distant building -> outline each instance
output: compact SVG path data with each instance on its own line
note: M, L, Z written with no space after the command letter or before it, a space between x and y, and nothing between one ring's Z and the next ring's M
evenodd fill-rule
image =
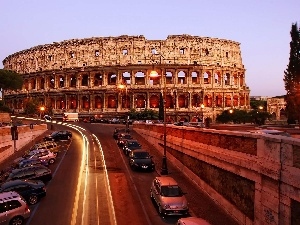
M285 96L279 96L277 97L268 98L267 101L267 112L268 112L272 115L272 119L275 120L287 120L286 113L285 108L286 110L286 103L284 97Z
M264 101L268 101L266 100L270 98L269 96L250 96L250 100Z

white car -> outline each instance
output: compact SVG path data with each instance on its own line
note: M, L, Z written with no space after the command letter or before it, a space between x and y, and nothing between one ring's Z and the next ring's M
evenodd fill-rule
M56 159L56 155L52 152L47 149L36 149L38 150L33 150L29 152L22 157L18 158L15 161L14 159L14 163L18 163L25 159L29 159L36 158L40 159L41 161L45 161L49 163L49 164L53 164L54 163Z

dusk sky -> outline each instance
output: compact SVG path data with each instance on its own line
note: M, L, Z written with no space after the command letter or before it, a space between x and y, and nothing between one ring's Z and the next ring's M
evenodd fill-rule
M209 0L205 1L199 0L174 0L170 1L166 0L112 0L108 1L94 0L53 0L49 1L35 0L10 0L1 2L0 27L1 32L0 37L0 68L3 68L2 60L13 53L36 46L71 39L128 35L144 35L147 40L165 40L168 35L174 35L187 34L195 36L210 37L233 40L240 43L243 62L246 69L246 83L251 91L250 96L276 96L285 94L283 76L289 62L290 40L291 42L290 32L292 24L297 22L300 27L300 0Z

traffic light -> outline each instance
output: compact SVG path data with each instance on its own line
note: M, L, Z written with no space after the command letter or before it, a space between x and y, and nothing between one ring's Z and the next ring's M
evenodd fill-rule
M11 129L12 140L18 140L18 133L17 126L12 126Z

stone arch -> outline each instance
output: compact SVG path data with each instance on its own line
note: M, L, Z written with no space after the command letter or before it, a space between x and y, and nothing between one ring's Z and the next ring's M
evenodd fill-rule
M210 84L211 77L211 73L208 71L207 71L203 73L203 83L206 84Z
M174 109L172 108L174 108L174 104L175 102L173 96L171 94L167 94L166 97L165 107L168 108Z
M101 109L103 106L103 100L101 96L97 95L95 97L95 108L97 109Z
M65 85L65 80L64 76L60 75L59 78L59 88L63 88Z
M138 73L135 73L135 84L138 85L145 85L145 76L144 72L140 71L136 72Z
M279 114L280 120L286 120L287 118L286 112L284 108L280 109L280 116Z
M177 80L178 78L178 84L186 84L187 82L186 73L184 71L180 71L179 73L178 71L178 75Z
M48 82L49 87L50 89L54 89L55 87L55 77L54 76L50 76Z
M57 97L56 104L56 108L59 109L65 109L66 108L65 101L64 97L59 97L58 99Z
M90 107L89 101L89 97L85 96L83 96L82 99L82 109L89 109Z
M88 86L89 84L89 75L87 74L83 74L81 77L81 86Z
M231 95L227 94L225 97L225 107L231 107L232 106L231 99Z
M240 106L244 106L245 104L245 97L242 95L240 95Z
M26 91L30 90L29 89L29 83L28 79L24 79L24 83L23 86Z
M216 96L216 100L215 103L216 107L222 107L223 101L223 99L221 94L217 94Z
M233 98L233 106L238 106L238 95L234 95Z
M225 73L224 76L224 84L226 85L230 85L230 74L229 73Z
M108 105L107 103L107 108L117 108L117 99L115 95L110 95L107 97Z
M103 85L103 75L100 73L96 73L94 77L94 86L99 86Z
M122 83L125 84L131 84L132 83L131 78L131 74L127 71L126 71L122 73Z
M77 79L75 75L71 75L70 80L70 87L76 88Z
M165 75L166 83L167 84L173 84L173 73L169 71L167 71Z
M130 108L130 96L126 94L122 95L122 106L120 107L125 108L127 109Z
M179 94L178 99L178 107L181 108L187 108L188 106L188 97L184 94Z
M145 94L137 94L135 100L136 108L146 108L146 99L144 95Z
M221 84L221 75L219 71L218 71L214 73L214 83L217 84Z
M35 78L31 78L29 82L30 82L31 89L36 89L36 79Z
M193 93L192 96L192 107L198 107L202 104L201 99L201 95L200 97L199 93Z
M199 73L195 71L192 71L191 74L191 78L192 84L198 84L199 82Z
M71 96L69 99L69 106L68 104L69 109L76 109L77 107L77 97L75 96Z
M152 94L149 99L150 108L158 108L159 106L159 95L156 94Z
M239 74L235 73L233 75L233 83L231 84L235 85L238 85L238 75Z
M109 72L108 75L108 84L111 85L116 85L117 81L117 77L116 73L112 72Z
M239 76L240 80L240 86L244 86L244 74L240 74Z
M46 86L45 82L45 78L43 76L40 80L40 85L39 83L40 89L44 90Z

